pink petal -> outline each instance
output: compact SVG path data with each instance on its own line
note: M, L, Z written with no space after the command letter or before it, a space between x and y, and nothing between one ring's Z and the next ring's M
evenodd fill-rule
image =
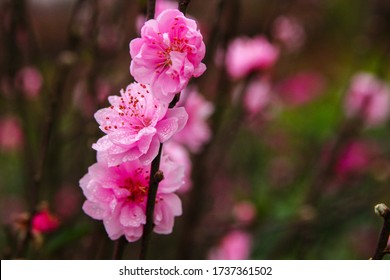
M136 38L131 41L129 45L130 53L131 57L134 57L138 55L144 42L141 38Z
M120 130L118 129L108 135L109 139L113 144L127 146L131 146L136 143L137 140L136 135L132 134L131 133L129 130Z
M89 200L85 201L82 207L83 211L88 215L93 218L98 220L102 220L104 216L105 212L105 209L98 206L98 204L87 201Z
M142 236L143 230L143 226L138 226L140 227L128 227L124 229L126 239L130 242L132 242L136 241Z
M140 157L142 154L142 152L137 148L132 148L122 155L122 161L126 162L129 161L133 161Z
M194 69L193 77L194 75L194 77L198 77L202 75L206 70L206 65L204 63L200 63L199 66Z
M122 208L119 218L121 225L125 226L126 227L137 227L141 225L146 223L146 217L144 211L140 206L136 205L127 205Z
M110 238L110 239L115 240L124 234L123 228L119 222L119 221L118 217L114 216L112 216L105 218L103 221L105 228Z
M164 10L156 19L156 20L159 24L160 30L161 33L168 32L170 31L170 27L174 24L175 19L173 18L177 17L179 18L185 16L179 10L175 9L166 9L168 10Z
M179 131L183 129L186 124L188 120L188 115L184 107L177 107L179 108L175 108L169 109L166 115L166 118L173 118L177 119L178 126L177 131Z
M162 197L165 203L169 208L173 214L174 216L178 216L182 215L182 204L180 199L176 194L172 193L170 194L163 194Z
M139 157L139 160L145 165L149 165L157 155L158 154L160 142L159 143L158 137L153 137L152 141L149 148L148 152Z
M178 119L174 118L170 118L161 121L156 125L157 133L159 139L161 143L163 143L168 140L177 132L178 128Z
M138 148L143 154L147 153L147 152L150 147L151 142L156 132L156 129L151 127L149 127L142 129L139 133Z

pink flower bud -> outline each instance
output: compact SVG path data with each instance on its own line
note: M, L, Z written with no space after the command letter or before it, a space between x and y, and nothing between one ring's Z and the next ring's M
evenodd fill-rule
M47 210L43 210L34 215L32 219L32 228L34 232L44 233L48 233L56 230L59 226L59 221L57 217L52 214Z

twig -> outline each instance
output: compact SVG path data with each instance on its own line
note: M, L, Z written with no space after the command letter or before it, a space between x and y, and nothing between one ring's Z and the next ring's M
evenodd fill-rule
M114 246L112 257L112 260L117 260L122 259L122 258L124 251L126 243L126 239L123 237L122 237L115 241Z
M180 12L181 11L185 16L187 9L187 8L191 0L179 0L178 8Z
M154 18L155 14L155 10L156 0L148 0L147 11L147 20L152 19Z
M149 243L154 224L153 219L155 203L159 182L164 179L163 173L159 169L162 151L163 144L160 144L159 151L157 157L153 161L151 167L148 195L147 203L146 216L146 223L143 229L142 243L141 244L140 259L146 259L148 248Z
M383 218L383 224L378 240L376 249L374 254L372 258L372 260L379 260L383 259L384 256L389 253L387 246L390 233L390 209L384 204L382 203L375 206L375 213Z
M208 50L205 57L205 61L208 62L214 57L216 49L217 49L217 44L221 39L221 35L222 37L221 30L220 32L221 26L222 14L226 5L227 1L228 0L219 0L218 5L217 3L216 13L214 17L213 18L213 23L207 44Z
M170 103L169 106L169 108L171 108L175 107L178 102L179 102L181 93L180 92L176 94L173 99Z
M228 78L224 67L222 66L218 74L216 90L217 94L213 101L216 107L215 111L210 120L211 131L213 131L213 138L205 146L202 152L194 160L192 177L194 186L190 191L189 198L189 202L185 211L184 224L179 247L178 254L178 259L191 259L200 257L195 251L197 236L197 232L206 208L206 198L207 190L212 182L211 179L214 173L216 167L219 166L218 159L216 153L219 148L217 142L220 143L222 138L216 136L220 134L220 126L226 110L229 106L228 102L229 98L226 98L226 93L229 89L231 82ZM235 34L239 15L240 5L240 1L236 0L232 1L220 0L216 13L216 17L224 17L215 21L215 30L222 29L219 35L214 34L221 42L225 50L228 42ZM223 28L223 22L227 22L227 27ZM212 44L218 45L218 40ZM217 162L216 166L212 164Z
M142 239L141 244L140 259L146 259L151 236L152 231L154 226L153 220L155 204L156 196L159 184L164 178L163 172L159 170L163 144L161 142L158 154L152 162L151 167L149 185L147 202L146 215L146 224L144 225ZM147 10L147 18L150 19L154 18L155 8L155 0L149 0ZM185 0L183 1L179 1L179 10L185 14L187 7L191 0ZM172 101L169 105L169 108L172 108L176 105L180 98L180 93L177 93Z

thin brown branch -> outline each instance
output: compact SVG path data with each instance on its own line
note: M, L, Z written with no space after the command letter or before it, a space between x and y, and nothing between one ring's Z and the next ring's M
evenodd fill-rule
M117 260L122 259L125 248L126 243L127 243L125 238L123 237L122 237L115 241L114 246L112 257L112 260Z
M155 10L156 0L148 0L147 11L147 20L153 19L155 15Z
M155 202L159 184L164 178L163 172L159 169L162 152L163 145L161 142L159 149L158 155L153 161L151 165L149 185L147 202L146 215L146 224L144 225L142 239L141 244L140 259L146 259L151 236L154 227L153 218L154 214ZM147 18L150 19L154 18L155 8L155 0L149 0L147 10ZM187 0L183 1L179 1L179 10L185 14L188 5L191 0ZM169 108L173 108L176 105L180 98L180 93L177 93L172 101L169 106Z
M383 224L378 240L376 249L374 254L372 258L374 260L379 260L383 259L384 255L388 253L388 249L387 246L389 238L390 232L390 209L384 204L382 203L375 206L375 213L383 218Z
M180 11L185 15L187 11L187 8L191 0L179 0L178 8L179 10Z
M151 167L148 193L146 215L146 224L144 225L143 232L141 247L140 255L140 259L146 259L147 253L152 231L154 226L153 219L155 204L156 196L158 188L159 183L164 179L163 173L159 169L162 151L163 144L160 144L159 151L157 157L153 161Z

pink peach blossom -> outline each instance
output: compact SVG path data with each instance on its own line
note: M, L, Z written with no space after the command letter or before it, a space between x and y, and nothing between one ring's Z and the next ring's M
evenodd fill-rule
M15 117L11 116L8 116L1 119L0 120L0 150L7 151L12 151L20 149L24 141L24 135L19 121L20 120Z
M88 118L88 119L92 117L96 111L96 102L94 96L91 95L89 91L87 81L84 79L75 83L73 90L73 100L72 100L74 105L80 112L84 117ZM97 90L97 94L99 94L99 90ZM107 95L106 97L104 100L107 100Z
M183 166L184 170L184 182L183 186L179 189L179 192L183 193L188 191L191 188L192 184L191 175L192 167L192 163L188 152L183 145L180 144L173 140L171 140L164 143L163 150L163 155L169 157L172 161L181 166Z
M42 210L33 216L32 221L32 230L35 232L44 233L48 233L56 230L59 226L59 222L58 218L47 210Z
M61 220L69 219L77 215L81 206L81 195L77 186L71 185L64 185L59 188L54 197L54 201L53 210L57 213Z
M345 109L347 117L360 117L367 125L372 126L378 125L386 121L389 115L390 109L390 90L387 84L378 79L371 74L362 72L355 75L352 79L345 101Z
M98 162L89 167L88 172L80 181L80 185L86 198L83 209L86 214L97 220L103 220L104 225L109 237L114 240L124 235L129 242L137 241L142 235L143 227L146 222L146 207L149 184L150 170L150 165L145 166L138 160L134 160L112 167L107 167L107 165ZM182 214L181 202L178 196L172 192L179 189L183 184L184 171L182 167L175 164L167 157L163 156L161 162L161 169L164 174L164 178L159 185L156 200L154 215L154 232L162 234L168 234L172 232L174 221L174 217Z
M276 61L279 55L279 51L277 47L273 45L263 36L258 36L254 38L240 37L231 42L227 50L225 61L228 73L232 78L237 79L243 78L253 71L263 70L272 66Z
M189 148L191 152L195 153L199 152L204 144L208 142L211 136L211 132L209 127L207 123L207 120L214 111L214 107L211 102L208 102L194 87L184 89L183 96L178 105L180 106L184 106L188 114L188 120L186 126L180 131L174 135L173 139L177 142L182 144Z
M348 145L342 150L337 163L335 167L337 175L341 178L344 178L349 175L359 173L363 171L368 168L372 159L373 153L373 147L367 143L362 141L354 141Z
M235 204L233 211L234 217L235 217L237 221L244 223L249 223L253 221L255 219L256 215L256 209L253 203L249 201L242 201L240 202Z
M325 82L322 75L314 72L300 72L293 75L280 82L276 89L276 90L287 104L296 106L305 104L309 102L319 95L323 90L325 86Z
M43 81L42 75L41 74L36 67L25 67L21 69L17 72L16 79L16 85L19 89L23 91L27 97L32 98L36 97L39 93L41 89Z
M116 50L120 44L119 42L120 40L120 35L119 28L116 26L112 24L105 24L100 27L97 38L97 43L100 49L105 52L112 52Z
M245 260L249 258L250 254L250 249L252 241L251 237L248 233L241 230L235 230L230 232L225 236L221 240L219 245L211 250L209 255L209 259L220 260Z
M244 99L244 106L248 113L253 115L258 113L266 107L270 101L270 96L271 86L268 81L260 80L258 79L250 83L245 94Z
M296 18L292 16L279 16L275 21L273 25L273 31L274 37L278 39L282 43L286 46L287 50L292 52L297 50L301 48L305 41L305 31L300 21Z
M201 34L198 29L195 21L187 18L179 11L175 9L166 9L157 18L146 22L141 31L141 38L133 39L130 43L130 54L132 58L130 69L131 74L137 82L150 84L154 95L161 101L168 103L173 99L174 95L184 89L187 85L191 77L198 77L205 71L206 67L201 61L204 57L205 53L205 45Z
M110 166L114 166L126 161L130 161L138 159L145 165L149 164L155 158L158 153L160 143L164 142L171 138L176 132L181 130L186 123L188 116L184 108L178 108L168 109L168 105L160 102L153 97L150 86L136 83L132 83L126 89L121 91L121 96L109 96L110 107L99 110L95 114L95 118L99 124L100 129L107 134L101 138L92 146L97 152L97 158L99 162L105 162Z

